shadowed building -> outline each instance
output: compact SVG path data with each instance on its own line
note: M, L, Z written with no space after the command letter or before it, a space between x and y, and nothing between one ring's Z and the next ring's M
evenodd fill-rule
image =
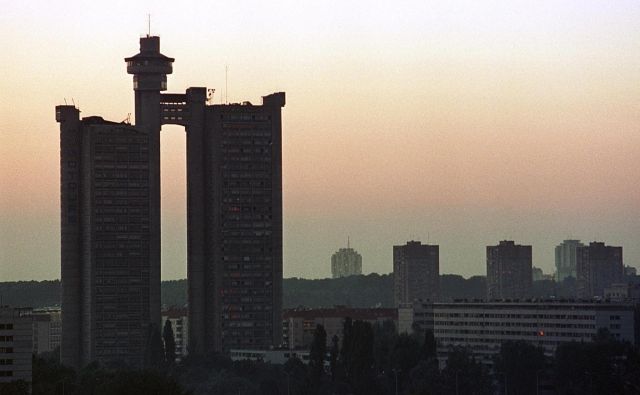
M614 284L623 282L624 276L624 271L622 255L622 247L607 246L601 242L592 242L587 246L582 246L577 249L577 294L578 298L604 297L604 290Z
M39 354L53 351L60 346L61 332L61 316L59 308L43 308L41 309L33 310L33 354Z
M56 117L61 129L62 279L62 333L61 358L64 363L74 367L83 366L95 360L105 363L118 361L133 366L141 366L150 323L159 312L159 289L152 289L154 270L159 269L159 262L151 260L150 199L150 162L148 133L128 125L108 122L98 117L79 119L79 112L74 106L57 106Z
M576 252L578 247L585 246L578 240L564 240L561 244L555 247L556 280L561 283L565 278L570 277L576 278Z
M190 88L184 93L165 95L167 75L171 73L174 59L161 55L159 37L147 36L140 39L140 53L126 59L128 73L133 75L136 126L107 122L98 117L79 119L79 111L73 106L56 106L56 117L61 127L62 303L63 327L61 359L65 363L78 368L94 360L106 362L124 361L135 366L141 365L150 330L160 330L160 129L165 123L185 126L187 153L187 247L190 353L204 353L242 347L267 348L281 343L282 249L281 108L285 102L284 92L263 97L263 104L206 105L207 88Z
M487 266L487 296L488 300L502 299L516 299L529 297L531 293L532 283L532 247L525 245L518 245L511 241L500 241L499 246L486 246Z
M395 306L402 304L411 303L415 300L430 301L435 301L439 300L439 245L423 245L418 241L410 241L406 245L396 246L393 247L394 300Z
M634 344L634 308L633 304L615 303L590 303L570 301L474 302L465 301L444 303L415 303L411 306L401 306L398 310L398 315L407 319L401 326L409 333L414 330L432 330L436 339L438 359L443 366L452 348L461 346L467 348L477 361L490 366L494 364L496 354L500 354L501 344L508 341L523 341L542 348L547 357L553 357L558 347L569 342L584 343L592 342L599 331L604 328L618 341Z
M31 308L17 308L0 305L0 385L20 380L25 381L29 386L32 382L32 340L33 342L32 312ZM0 394L4 392L0 388ZM12 393L16 392L8 391Z

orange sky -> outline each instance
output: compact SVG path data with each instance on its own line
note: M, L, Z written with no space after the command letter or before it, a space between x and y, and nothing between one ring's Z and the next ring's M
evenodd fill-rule
M139 35L146 32L146 13L152 13L152 33L161 35L162 52L176 59L168 90L179 92L192 85L216 88L216 101L224 94L226 64L229 68L229 100L260 102L260 96L276 91L287 91L287 104L283 111L284 156L285 276L322 277L330 274L329 256L351 236L352 244L363 256L364 272L390 272L392 246L414 238L441 244L441 273L484 274L484 246L508 237L533 246L534 265L553 271L553 247L567 236L624 246L624 263L640 267L640 3L635 2L545 1L369 2L333 1L303 4L299 2L180 2L92 2L68 1L64 5L35 2L6 4L0 17L0 209L0 280L58 278L59 274L59 174L58 127L54 119L54 105L73 100L85 115L100 115L119 122L134 110L131 76L126 74L123 58L137 52ZM163 193L163 278L185 277L185 190L184 133L180 128L164 127L162 139Z

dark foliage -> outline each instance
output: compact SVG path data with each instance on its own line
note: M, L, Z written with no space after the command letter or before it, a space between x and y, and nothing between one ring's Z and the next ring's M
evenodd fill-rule
M556 351L555 365L556 387L559 394L640 394L640 357L639 350L626 343L617 342L607 330L600 330L593 342L587 343L574 342L561 344Z
M446 301L449 301L457 299L467 299L471 300L476 299L482 299L486 297L486 276L473 276L468 279L466 279L459 275L449 274L442 274L440 277L440 288L441 298Z
M0 383L0 394L5 395L29 395L29 383L23 380L19 380L6 383Z
M334 335L332 339L330 353L330 372L332 381L336 381L339 377L339 368L338 364L339 352L339 339L337 335Z
M78 373L54 360L37 357L33 359L33 395L55 395L59 394L72 395L83 395L87 394L102 395L134 395L143 394L166 395L188 395L172 376L159 371L137 370L111 369L103 368L96 364L92 364L83 369Z
M545 366L545 358L543 349L527 342L523 341L510 341L502 344L500 353L495 356L494 367L497 373L499 372L498 378L503 389L507 385L507 393L515 395L537 394L536 386L538 383L537 376L543 373Z
M174 334L170 320L166 319L163 331L163 336L165 356L165 361L168 365L172 365L175 361L176 357L176 345L175 341Z
M433 359L437 357L437 343L434 334L432 330L429 329L425 331L424 338L422 346L422 359L427 360Z
M493 390L490 377L487 368L473 358L470 351L464 348L459 347L453 349L449 352L446 365L441 374L443 393L450 394L486 395L493 394Z
M332 307L336 305L345 305L353 307L393 307L393 279L391 275L368 274L370 275L353 276L335 279L326 279L312 280L293 278L283 280L283 307L288 308L293 308L301 305L312 308L323 307Z
M161 303L166 306L185 306L187 302L187 279L182 279L180 280L174 280L162 281L161 286Z
M365 308L374 307L393 307L393 274L382 274L374 274L355 276L336 279L324 279L312 280L296 278L283 279L283 308L291 308L302 306L313 308L340 305ZM60 305L60 280L53 281L0 282L0 293L3 297L3 303L15 306L42 307ZM460 299L483 299L486 295L486 280L484 276L474 276L466 279L459 275L443 274L440 278L441 297L445 301ZM541 298L573 298L575 294L575 280L571 277L560 283L546 280L533 282L532 297ZM161 303L166 306L185 306L187 299L187 280L161 281Z
M313 340L310 349L309 370L311 382L315 387L319 386L324 372L324 363L326 355L326 339L327 335L323 325L317 325L314 334Z
M17 307L43 307L60 305L61 284L59 280L54 280L50 281L29 281L7 282L0 282L0 294L2 297L2 304Z
M149 369L162 367L164 364L165 356L164 347L161 338L160 332L156 325L151 324L153 325L149 325L147 340L147 343L145 347L144 364L145 368Z

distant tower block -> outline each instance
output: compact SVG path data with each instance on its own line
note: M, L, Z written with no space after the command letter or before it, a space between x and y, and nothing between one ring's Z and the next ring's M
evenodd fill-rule
M352 248L350 248L350 244L348 240L347 248L341 248L331 256L331 262L332 278L337 278L363 274L362 273L362 258L360 254Z
M422 244L418 241L408 241L405 245L393 246L394 301L396 306L406 303L412 303L417 300L428 301L438 301L440 296L439 277L439 245Z
M529 245L519 245L512 241L500 241L497 246L486 246L487 287L487 297L490 300L505 299L518 299L530 297L532 286L532 247Z

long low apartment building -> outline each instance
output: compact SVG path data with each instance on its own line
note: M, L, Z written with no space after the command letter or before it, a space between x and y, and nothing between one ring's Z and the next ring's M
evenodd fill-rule
M608 329L614 337L622 341L634 342L634 310L631 304L614 303L546 301L527 301L523 302L463 302L441 303L418 303L401 305L398 310L399 331L404 332L431 329L438 343L438 355L440 362L444 361L449 350L457 345L469 348L478 360L487 364L493 364L493 356L499 352L502 343L508 341L523 340L542 347L547 355L553 355L557 347L562 343L574 341L590 342L599 329Z
M316 308L312 309L302 308L285 310L283 313L283 347L292 350L309 349L312 342L315 330L317 325L322 325L326 331L327 347L331 346L333 336L337 336L340 342L342 342L343 332L343 325L346 318L350 318L354 321L359 320L368 322L372 324L380 323L381 324L386 321L392 321L397 328L397 310L392 308L354 308L342 306L336 306L332 308Z

